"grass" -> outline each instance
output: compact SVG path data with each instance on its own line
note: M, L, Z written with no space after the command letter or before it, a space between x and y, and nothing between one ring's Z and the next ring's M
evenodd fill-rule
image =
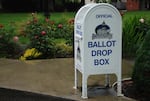
M9 24L7 23L14 22L15 22L20 25L22 23L26 21L31 17L31 13L0 13L0 24L2 24L6 26ZM68 12L58 13L52 12L50 15L50 19L55 21L58 22L61 20L65 20L70 18L74 18L75 16L75 12ZM129 17L137 16L149 18L150 20L150 11L132 11L128 12L125 12L124 15L123 19L125 19ZM38 13L39 17L42 17L43 15L43 13Z
M24 22L25 22L29 19L31 18L31 13L0 13L0 24L4 24L2 25L7 26L9 23L14 22L19 26L20 25ZM65 20L70 18L74 18L75 14L74 12L64 12L62 13L51 13L50 19L55 21L58 22L61 20ZM43 13L38 13L38 15L39 17L43 17Z
M150 18L150 11L129 11L131 12L126 12L126 15L129 16L137 15L138 16L149 16Z
M131 17L137 16L138 17L150 19L150 11L132 11L128 12L128 11L124 13L123 20L127 19Z
M0 24L4 24L2 25L7 26L9 23L14 22L20 25L20 22L23 22L27 20L30 16L30 14L28 13L0 13Z
M64 20L72 18L76 17L75 16L75 12L66 12L62 13L53 13L51 14L51 18L49 19L56 21L60 22L58 21L63 20Z

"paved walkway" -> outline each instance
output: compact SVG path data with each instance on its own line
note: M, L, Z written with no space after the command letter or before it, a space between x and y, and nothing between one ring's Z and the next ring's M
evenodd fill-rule
M104 76L93 76L89 77L88 82L88 93L89 99L82 100L81 96L81 92L80 87L77 91L73 89L74 83L74 66L73 68L74 60L71 58L61 58L59 59L38 60L25 61L6 59L0 59L0 87L15 89L20 90L27 91L44 94L66 98L67 98L79 101L134 101L134 100L124 97L118 97L116 96L116 92L112 89L107 89L101 88L95 85L103 85L104 83ZM116 78L113 74L111 77L111 83L115 82ZM125 71L123 74L125 78L129 72L130 71ZM81 88L81 74L79 73L80 82L79 85ZM122 62L126 63L128 62L124 61ZM131 65L129 62L127 65Z

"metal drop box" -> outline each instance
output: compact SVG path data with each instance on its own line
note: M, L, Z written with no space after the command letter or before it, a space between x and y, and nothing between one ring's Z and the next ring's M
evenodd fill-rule
M74 44L75 54L74 52L75 60L75 86L73 87L77 88L78 84L77 81L77 71L81 72L82 76L82 95L83 99L88 97L87 86L87 80L90 75L105 74L116 74L118 84L117 88L117 92L118 96L121 96L121 75L122 51L122 20L121 16L119 12L115 7L110 4L103 3L95 4L97 3L92 3L84 6L80 8L75 17L74 36L74 40L75 46Z

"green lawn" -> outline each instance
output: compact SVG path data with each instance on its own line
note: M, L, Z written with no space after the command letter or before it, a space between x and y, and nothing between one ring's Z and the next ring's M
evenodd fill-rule
M30 18L31 18L31 13L0 13L0 24L4 24L2 25L7 26L10 22L14 22L19 25L26 21ZM74 18L75 14L76 13L70 12L64 12L62 13L51 13L50 19L55 21L58 22L56 21L60 22L58 21L71 18ZM37 13L38 15L38 17L42 17L44 15L41 13Z
M21 22L26 21L30 16L30 14L28 13L0 13L0 24L2 24L6 26L7 25L12 22L18 23Z
M124 13L123 19L125 19L131 17L138 16L136 17L146 18L150 19L150 11L132 11L128 12L128 11Z
M63 13L52 13L50 19L56 21L57 21L68 19L76 17L75 16L75 12L65 12Z
M13 22L17 23L19 25L25 21L26 21L31 17L31 13L0 13L0 24L2 24L6 26L7 26L8 23ZM75 12L68 12L58 13L52 12L54 13L51 13L50 19L55 21L58 22L61 20L65 20L70 18L74 18L75 16ZM124 15L123 19L125 19L129 17L138 16L142 17L146 18L145 17L150 19L150 11L132 11L128 12L128 11L124 13ZM44 15L42 13L38 13L38 16L41 17Z
M129 16L135 16L133 15L142 16L149 16L150 18L150 11L132 11L128 12L127 10L126 15Z

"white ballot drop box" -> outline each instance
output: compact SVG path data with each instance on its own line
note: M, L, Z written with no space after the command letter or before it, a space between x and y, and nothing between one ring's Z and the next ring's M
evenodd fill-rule
M74 36L74 41L75 45L74 46L75 52L74 57L75 55L75 83L74 88L76 89L78 85L77 81L77 71L81 72L82 76L82 98L86 98L88 97L87 86L87 80L90 75L105 74L116 74L117 80L117 95L119 96L123 95L121 93L121 75L122 51L122 19L120 14L118 10L113 6L111 4L103 3L95 4L97 3L92 3L84 6L80 8L75 17Z

